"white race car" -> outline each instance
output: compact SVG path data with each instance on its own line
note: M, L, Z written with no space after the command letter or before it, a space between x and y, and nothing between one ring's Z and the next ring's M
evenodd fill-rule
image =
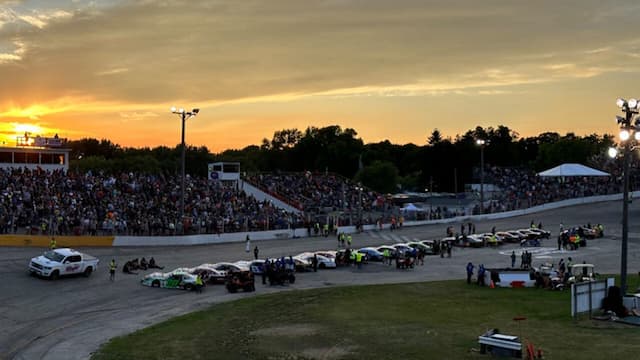
M196 279L196 275L180 270L166 273L156 272L147 275L141 280L141 284L147 286L165 288L169 288L191 290L195 288Z

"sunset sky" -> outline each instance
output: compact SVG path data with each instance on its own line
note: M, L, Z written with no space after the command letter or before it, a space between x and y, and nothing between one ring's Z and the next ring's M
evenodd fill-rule
M388 139L394 143L424 144L434 127L451 138L473 127L506 125L525 137L543 132L616 133L616 97L640 97L640 37L635 29L640 11L640 1L523 1L461 0L433 1L323 0L159 1L0 0L0 134L7 145L14 145L16 134L26 132L77 139L84 137L105 138L124 146L173 146L180 142L180 120L168 110L173 106L202 109L199 115L187 123L186 142L215 151L258 144L278 129L333 125L354 128L366 143Z

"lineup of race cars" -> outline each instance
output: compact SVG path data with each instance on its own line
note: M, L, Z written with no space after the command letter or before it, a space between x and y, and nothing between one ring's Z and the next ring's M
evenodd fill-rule
M189 290L196 289L198 277L206 284L227 284L228 288L230 280L236 281L241 277L246 277L247 281L243 287L247 290L253 287L253 275L261 275L267 271L272 284L272 274L281 268L287 271L286 279L292 284L295 280L293 273L335 268L355 262L357 254L361 254L362 262L382 262L388 260L409 257L415 258L416 254L425 255L437 255L444 251L446 247L455 246L475 247L498 246L504 243L518 243L522 246L540 246L542 239L549 239L551 235L549 231L536 228L521 229L475 234L450 236L439 240L423 240L361 248L354 251L350 249L327 250L301 253L297 255L271 259L244 260L233 262L206 263L193 267L180 267L168 272L154 272L144 276L140 283L146 286L164 288L173 288ZM98 259L68 248L48 250L41 256L31 259L29 266L29 273L51 279L66 275L81 274L88 276L98 268ZM602 226L598 225L594 227L583 226L570 228L561 232L558 238L571 244L574 249L586 245L585 239L604 236ZM251 273L251 278L237 275Z

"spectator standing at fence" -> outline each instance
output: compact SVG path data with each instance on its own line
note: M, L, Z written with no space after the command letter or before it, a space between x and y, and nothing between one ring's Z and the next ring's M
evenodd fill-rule
M511 268L515 268L516 260L516 256L515 251L512 251L512 253L510 257L511 259Z

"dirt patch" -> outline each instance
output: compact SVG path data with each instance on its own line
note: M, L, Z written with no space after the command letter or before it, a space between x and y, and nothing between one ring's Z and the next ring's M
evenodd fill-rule
M355 347L346 346L344 347L334 346L329 348L323 348L307 349L302 352L304 356L312 359L323 360L332 360L341 358L348 355L352 353Z
M253 332L250 334L257 336L289 336L293 337L298 336L304 336L313 335L317 333L319 329L315 326L307 324L297 324L295 325L281 326L261 329Z

